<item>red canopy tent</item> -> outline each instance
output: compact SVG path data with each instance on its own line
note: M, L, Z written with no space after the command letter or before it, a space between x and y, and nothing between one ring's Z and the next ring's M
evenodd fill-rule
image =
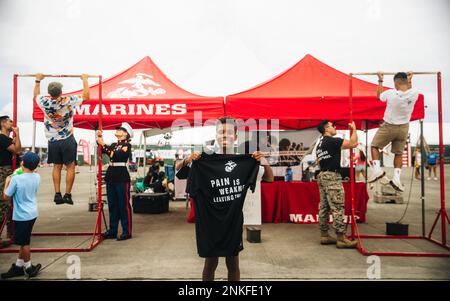
M90 87L91 99L82 103L76 110L74 117L74 126L87 129L113 129L126 120L133 128L170 128L175 120L186 122L177 123L178 126L217 118L224 115L224 104L223 97L206 97L193 94L179 87L166 77L164 73L159 69L149 57L145 57L133 66L109 79L102 81L102 76L90 76L99 78L99 83ZM37 236L92 236L89 247L67 248L47 248L33 249L33 252L87 252L93 250L102 240L101 232L102 224L102 160L98 160L97 185L97 218L93 232L56 232L32 233ZM17 122L17 77L30 77L35 76L29 74L21 75L15 74L13 79L14 93L13 107L14 121ZM43 121L44 114L33 100L33 121ZM6 253L17 252L17 249L1 249L0 253ZM75 75L46 75L50 77L79 77ZM63 94L68 95L81 94L81 90ZM98 147L98 157L101 158L101 151Z
M124 71L102 82L103 124L103 129L111 129L121 123L126 121L134 128L166 128L171 126L173 121L177 119L184 119L192 123L196 111L202 113L202 121L223 116L224 110L223 97L208 97L196 95L181 88L171 81L155 64L148 56ZM74 126L89 129L95 129L98 123L99 101L99 84L90 87L91 99L77 108L74 118ZM37 121L43 121L43 113L34 102L33 119ZM66 95L81 94L81 90L64 94Z
M314 127L322 120L328 120L337 122L338 128L345 128L350 118L349 97L349 75L339 71L329 66L308 54L295 65L272 79L245 91L235 94L226 97L226 114L235 118L246 120L250 118L257 119L279 119L281 129L300 129ZM377 85L359 79L353 78L353 118L359 129L365 129L364 122L367 121L367 128L375 128L382 121L386 104L378 100L376 96ZM415 106L411 120L423 119L424 115L424 98L421 94Z

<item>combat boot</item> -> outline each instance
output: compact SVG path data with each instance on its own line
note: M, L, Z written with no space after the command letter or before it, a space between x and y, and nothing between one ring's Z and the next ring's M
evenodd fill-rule
M348 248L356 248L357 244L357 240L349 241L351 240L346 239L343 233L339 233L338 232L337 237L336 247L341 249Z
M321 231L321 239L320 243L323 245L337 244L337 239L329 235L328 231Z

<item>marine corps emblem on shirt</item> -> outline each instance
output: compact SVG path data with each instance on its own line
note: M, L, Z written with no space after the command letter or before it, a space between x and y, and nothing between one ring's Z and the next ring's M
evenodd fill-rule
M231 161L228 161L225 165L225 171L230 172L238 165L236 163L230 160Z

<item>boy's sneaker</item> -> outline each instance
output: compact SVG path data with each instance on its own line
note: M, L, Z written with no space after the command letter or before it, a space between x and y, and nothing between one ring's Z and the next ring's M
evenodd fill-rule
M385 171L384 171L380 168L378 169L373 169L370 176L368 180L368 183L373 183L382 178L385 176Z
M10 270L9 268L8 272L4 273L1 274L1 279L7 279L15 277L24 276L24 269L23 267L19 267L14 264L12 264Z
M32 278L37 276L41 268L41 264L34 265L32 265L28 268L23 270L25 271L25 276L28 278Z
M395 177L394 176L390 182L391 186L396 190L400 192L404 192L404 187L403 185L398 178Z
M74 204L72 199L71 194L67 193L66 192L63 198L63 202L67 204L73 205Z
M57 192L59 193L55 193L54 200L54 201L56 205L63 204L64 202L63 198L61 194L62 193Z

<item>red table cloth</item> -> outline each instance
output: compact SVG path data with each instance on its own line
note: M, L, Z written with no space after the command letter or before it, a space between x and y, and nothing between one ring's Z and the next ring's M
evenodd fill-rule
M261 193L262 221L268 223L281 223L285 222L298 223L318 223L318 213L320 199L320 195L317 182L304 182L296 181L290 182L276 181L271 183L261 183ZM368 199L368 195L365 183L355 183L355 215L358 222L365 222L366 207ZM350 217L351 215L350 182L343 182L345 193L345 214ZM330 216L330 222L332 221Z

